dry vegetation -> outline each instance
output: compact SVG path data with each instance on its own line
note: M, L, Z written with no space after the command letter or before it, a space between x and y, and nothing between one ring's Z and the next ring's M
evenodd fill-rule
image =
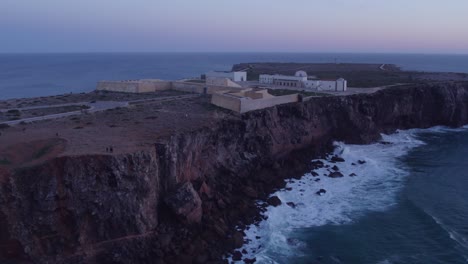
M59 155L107 154L106 148L113 146L113 154L129 153L148 148L154 148L154 143L162 141L176 133L190 131L204 127L209 128L221 119L230 118L238 118L237 114L211 105L209 95L171 101L151 102L132 106L128 108L119 108L91 114L84 114L76 116L13 126L0 127L0 167L18 167L32 164Z

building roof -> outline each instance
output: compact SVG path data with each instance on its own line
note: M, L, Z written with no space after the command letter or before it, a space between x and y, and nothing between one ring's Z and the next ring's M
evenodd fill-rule
M301 70L302 71L297 71L295 74L296 77L307 77L308 76L306 72Z
M214 70L216 71L210 71L207 73L235 73L246 72L244 71L220 71Z

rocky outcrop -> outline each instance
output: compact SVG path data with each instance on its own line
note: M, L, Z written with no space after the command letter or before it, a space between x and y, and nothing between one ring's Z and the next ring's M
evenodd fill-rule
M12 172L0 182L0 261L42 263L188 263L220 261L222 254L238 246L240 237L234 227L261 220L255 199L266 199L273 190L284 185L283 178L296 176L320 166L309 162L313 156L322 156L330 150L334 140L363 144L378 140L381 133L390 133L398 129L425 128L437 125L458 126L468 123L468 84L436 84L388 89L369 95L315 98L306 102L289 104L252 112L219 122L212 127L173 136L166 141L157 143L152 150L124 155L63 157L56 158L41 165ZM181 196L177 195L177 186L186 186ZM193 197L195 201L184 203L186 197ZM189 226L186 222L199 223Z
M197 192L193 188L191 182L185 182L179 186L172 192L167 194L165 198L166 203L172 210L175 214L181 216L183 220L189 223L200 223L202 215L202 202Z

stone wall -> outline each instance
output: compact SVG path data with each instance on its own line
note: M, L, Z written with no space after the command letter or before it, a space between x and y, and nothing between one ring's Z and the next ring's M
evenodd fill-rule
M224 93L216 93L212 95L212 99L211 103L220 107L241 113L243 113L255 110L271 107L276 105L294 102L298 102L298 95L296 94L281 96L275 96L263 98L255 99L247 97L237 96L232 94Z
M244 88L231 87L221 86L209 85L202 83L180 82L175 81L177 82L172 82L172 89L174 90L186 92L197 93L204 93L204 89L206 88L206 93L209 94L213 94L224 91L242 91L243 89Z
M239 101L241 101L240 113L244 113L250 111L266 108L271 107L277 105L295 102L298 102L298 94L293 94L291 95L279 96L269 97L271 98L255 99L243 98Z
M141 80L139 83L138 91L139 93L152 92L159 91L168 90L172 88L172 83L171 81L153 80Z
M228 94L213 94L212 96L211 103L217 106L231 110L236 112L240 112L241 110L241 101L239 97L227 95Z
M96 90L102 90L118 92L137 93L142 93L153 92L157 91L168 90L172 88L172 82L168 81L156 80L138 80L136 81L100 81L97 85Z
M207 85L220 86L225 86L232 87L241 88L241 86L227 78L222 78L208 77L210 78L206 78L206 83Z
M206 94L212 94L224 91L239 92L245 88L239 87L235 87L219 85L208 85L204 83L187 82L177 81L173 81L153 80L147 79L149 80L116 81L102 81L98 82L96 90L102 90L118 92L138 93L155 92L155 91L170 90L171 89L179 91L193 93L197 93L201 94L205 92L206 87ZM230 84L232 82L229 80Z

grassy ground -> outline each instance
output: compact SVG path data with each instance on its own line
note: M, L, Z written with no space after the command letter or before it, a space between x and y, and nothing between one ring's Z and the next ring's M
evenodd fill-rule
M463 81L468 80L468 75L464 73L436 73L409 71L403 71L394 65L388 64L353 64L347 63L337 64L327 63L323 64L317 63L245 63L232 66L234 70L244 69L248 68L247 72L248 80L254 81L258 80L260 74L276 74L293 75L296 71L301 70L305 71L309 74L321 79L336 79L341 77L347 79L349 87L367 88L372 87L377 87L391 85L398 83L416 83L428 81Z

